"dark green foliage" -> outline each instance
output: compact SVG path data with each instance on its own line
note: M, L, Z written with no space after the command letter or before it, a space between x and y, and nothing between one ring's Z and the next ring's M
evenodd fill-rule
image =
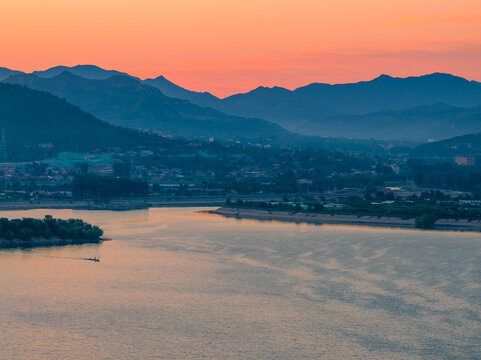
M429 214L426 214L416 217L415 222L415 226L416 228L425 229L432 229L437 219L436 216Z
M29 241L34 237L46 238L55 237L63 239L83 240L88 239L98 239L103 235L103 231L99 227L88 224L79 219L68 219L70 220L55 219L48 215L43 219L35 219L31 218L15 219L10 220L6 218L0 218L0 238L11 240L18 238L25 242Z
M481 220L481 207L472 205L455 202L418 201L395 201L391 203L374 203L358 198L353 198L347 200L343 207L333 208L326 207L319 203L313 202L304 202L305 208L301 211L326 213L333 214L345 214L362 216L395 217L399 217L404 219L419 218L420 224L428 225L429 223L441 218L450 219L456 219ZM277 203L254 201L244 201L233 204L229 206L278 210L300 210L298 206L294 203L282 202Z
M18 238L22 240L26 241L30 240L33 236L33 231L32 229L27 227L28 228L20 228L20 230L18 232Z
M475 195L481 195L478 190L481 188L481 171L478 167L468 166L462 166L451 163L429 163L417 160L410 160L408 163L408 169L410 176L415 182L417 186L428 188L440 188L453 189L465 191L471 191L475 193ZM439 200L443 199L435 199Z
M43 237L47 239L51 238L52 234L52 232L49 227L46 227L44 232Z
M144 196L148 195L148 183L143 181L101 176L97 176L92 174L81 174L74 177L72 184L72 193L76 196L95 198L105 198L127 196Z
M113 166L113 175L116 177L129 177L130 175L130 168L129 164L120 162L116 162Z

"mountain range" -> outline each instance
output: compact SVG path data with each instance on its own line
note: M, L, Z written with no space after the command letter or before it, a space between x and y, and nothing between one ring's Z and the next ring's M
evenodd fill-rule
M244 94L238 94L222 99L215 99L204 97L193 97L190 101L203 106L209 106L224 112L241 116L257 116L277 123L291 130L297 130L307 121L323 122L323 118L341 115L358 115L390 110L398 110L425 105L433 105L439 103L445 103L452 106L463 107L472 107L481 105L481 83L447 74L435 73L418 77L398 78L382 75L370 81L362 81L357 83L332 85L319 83L315 83L292 90L279 87L268 88L261 87ZM332 135L324 133L319 135Z
M132 77L120 74L104 79L96 79L80 77L68 71L64 71L52 77L47 77L37 74L14 74L3 81L6 83L23 85L30 88L48 92L60 97L105 121L115 125L138 129L156 130L166 135L183 136L243 139L254 140L290 136L289 132L278 125L261 119L248 119L235 116L230 116L213 109L199 106L185 100L167 97L159 90Z
M73 67L61 66L57 66L41 71L34 71L32 74L36 75L41 78L51 78L57 76L66 71L67 71L77 76L88 79L104 80L114 76L127 76L139 80L141 80L126 73L113 70L106 70L94 65L78 65Z
M261 87L243 94L238 94L221 99L211 94L188 90L171 82L162 76L144 80L119 71L107 70L91 65L80 65L72 67L58 66L47 70L26 74L0 67L0 80L9 83L14 83L49 92L61 97L104 120L116 125L153 130L175 136L214 137L222 139L246 139L250 141L262 139L277 139L279 144L288 139L292 141L294 135L288 131L310 136L417 141L438 140L481 131L481 83L447 74L437 73L416 77L398 78L382 75L370 81L334 85L315 83L292 90L279 87Z

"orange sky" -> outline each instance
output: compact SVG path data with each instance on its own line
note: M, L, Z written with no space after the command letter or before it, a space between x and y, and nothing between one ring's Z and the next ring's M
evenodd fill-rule
M121 70L143 78L163 75L181 86L198 91L209 91L219 96L250 90L260 85L294 88L312 82L347 82L370 79L382 73L398 76L417 75L438 71L456 74L470 79L481 80L481 0L221 0L0 0L0 66L26 71L42 69L57 65L95 64L105 68Z

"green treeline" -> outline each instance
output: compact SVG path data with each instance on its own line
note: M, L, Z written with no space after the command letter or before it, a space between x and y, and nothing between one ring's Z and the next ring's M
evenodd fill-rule
M74 195L79 197L102 198L106 198L126 196L147 196L149 188L147 182L139 180L132 180L128 179L93 175L94 174L80 174L75 176L72 183L72 191Z
M405 219L415 218L415 226L419 228L432 229L437 219L458 219L481 220L481 208L478 206L456 202L444 201L446 202L421 200L415 201L395 201L387 203L373 203L364 199L354 198L350 198L340 207L331 208L315 202L305 202L301 203L291 202L280 202L246 201L238 200L234 203L228 199L225 204L228 206L252 208L266 210L280 210L298 212L316 212L328 214L387 217L399 217Z
M478 206L449 201L427 201L423 200L409 201L396 200L391 203L372 203L369 201L355 198L346 200L345 207L337 209L328 209L331 213L338 213L364 215L373 216L392 216L404 218L412 218L429 214L434 216L438 219L443 218L477 220L481 219L481 208Z
M425 229L433 229L435 223L437 219L435 215L429 214L425 214L415 218L415 226L416 228Z
M374 203L361 199L355 198L347 200L344 206L334 208L326 207L319 203L314 203L304 202L303 204L289 203L273 203L258 201L245 201L239 200L235 202L226 201L226 205L270 210L281 210L315 212L334 214L339 214L365 216L385 216L398 217L406 219L430 214L434 216L438 219L443 218L458 219L481 220L481 208L478 206L453 202L440 203L423 201L413 202L395 201L391 203Z
M437 188L453 189L472 192L475 198L481 198L481 171L479 167L469 166L462 166L450 163L436 163L432 164L417 160L408 160L408 174L411 179L415 181L416 185L420 187Z
M10 220L6 218L0 218L0 237L8 240L19 239L24 241L28 241L35 237L39 237L48 239L52 237L57 237L61 239L70 239L75 240L98 239L103 235L103 231L97 226L93 226L80 219L71 219L65 220L52 218L48 215L43 219L26 218L18 219L14 219Z

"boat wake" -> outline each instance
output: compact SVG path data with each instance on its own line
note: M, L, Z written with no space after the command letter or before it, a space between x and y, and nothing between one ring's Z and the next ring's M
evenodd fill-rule
M15 253L17 255L26 256L33 256L47 258L61 259L74 260L79 260L96 262L100 262L100 256L84 257L70 257L58 256L48 255L36 254L20 253ZM11 255L15 254L12 252L0 252L0 255Z

